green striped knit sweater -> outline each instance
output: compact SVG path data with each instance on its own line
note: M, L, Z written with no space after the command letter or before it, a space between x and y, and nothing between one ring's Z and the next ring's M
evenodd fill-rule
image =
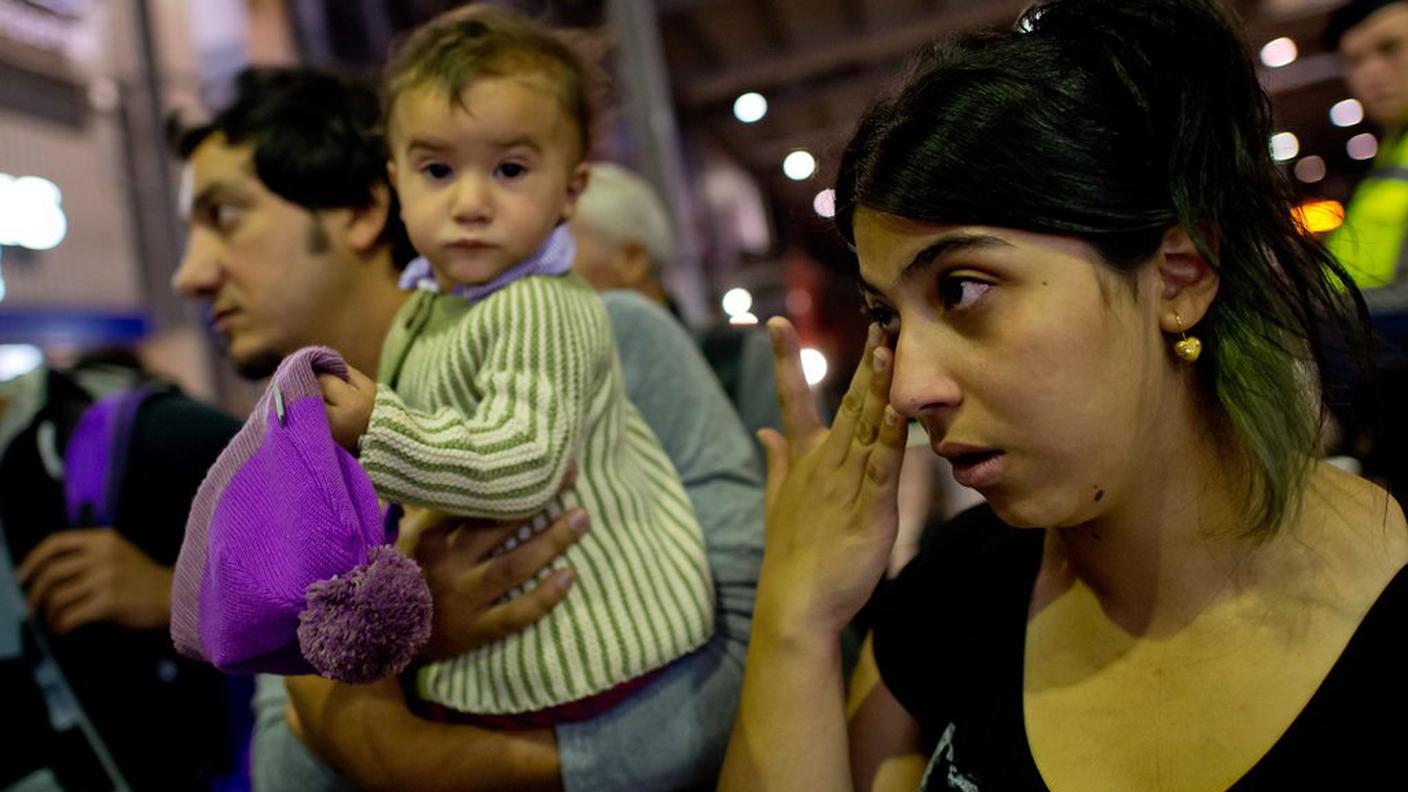
M713 591L701 534L681 482L655 436L626 397L607 314L599 298L579 276L526 276L474 305L457 296L418 291L398 315L383 350L375 408L360 447L360 459L382 498L459 515L500 519L523 517L582 505L592 517L592 529L551 566L573 568L577 580L561 604L529 629L460 657L426 666L417 677L422 698L470 714L524 713L586 698L660 667L702 645L713 632ZM559 496L558 488L572 459L579 465L577 485Z

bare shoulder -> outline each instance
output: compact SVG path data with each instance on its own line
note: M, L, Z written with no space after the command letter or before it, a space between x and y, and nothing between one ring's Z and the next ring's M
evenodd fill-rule
M1358 563L1350 564L1362 569L1369 565L1382 567L1391 574L1408 563L1408 524L1401 506L1387 491L1371 482L1322 462L1311 471L1300 519L1324 550L1341 552Z

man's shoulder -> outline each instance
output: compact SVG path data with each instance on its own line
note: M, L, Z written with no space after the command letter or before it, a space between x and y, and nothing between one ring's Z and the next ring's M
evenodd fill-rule
M613 323L624 328L638 328L644 331L656 331L685 335L684 327L663 307L637 292L628 290L611 290L600 293L600 297Z

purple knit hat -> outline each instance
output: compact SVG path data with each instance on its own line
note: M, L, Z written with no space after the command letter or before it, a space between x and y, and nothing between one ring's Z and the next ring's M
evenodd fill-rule
M373 486L355 458L333 441L316 375L328 372L347 379L347 365L335 351L322 347L300 350L282 363L248 421L209 471L194 501L174 575L172 598L172 637L179 652L230 672L294 674L315 673L345 682L370 682L403 670L430 635L431 597L417 565L389 545Z

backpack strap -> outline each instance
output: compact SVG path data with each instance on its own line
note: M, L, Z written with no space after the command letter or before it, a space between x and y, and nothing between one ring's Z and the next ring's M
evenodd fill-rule
M65 471L64 486L67 515L71 527L112 525L115 520L120 491L125 476L133 427L139 408L150 398L166 389L144 383L134 388L109 395L95 401L83 414L73 432L64 452Z

